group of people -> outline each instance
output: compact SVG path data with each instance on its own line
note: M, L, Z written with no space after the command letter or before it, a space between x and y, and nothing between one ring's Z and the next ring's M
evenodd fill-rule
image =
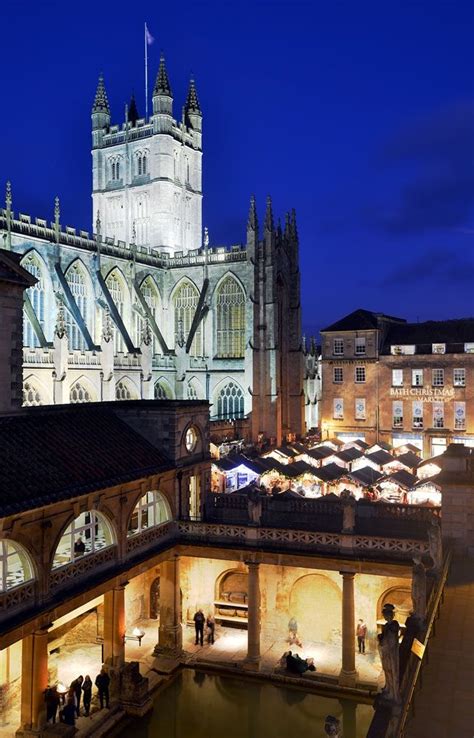
M66 694L60 694L56 685L48 686L45 692L46 714L47 722L56 723L57 714L60 704L64 705L60 711L60 721L68 725L74 726L76 718L80 717L81 697L83 704L85 716L89 716L91 707L93 683L89 675L84 677L81 675L72 681ZM98 692L100 707L109 707L109 693L110 677L103 667L101 671L97 676L95 682Z
M206 625L207 644L214 644L215 636L215 619L213 615L209 613L206 619L202 609L198 609L193 618L195 626L195 645L199 645L203 646L204 636L204 628Z

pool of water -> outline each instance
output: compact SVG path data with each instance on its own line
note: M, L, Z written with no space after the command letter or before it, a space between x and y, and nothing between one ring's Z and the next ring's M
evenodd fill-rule
M185 669L162 691L155 698L153 711L143 718L136 720L119 734L123 738L133 734L133 738L308 738L327 738L324 729L324 718L331 713L342 721L344 738L365 738L373 713L372 706L346 700L323 697L298 690L278 687L272 684L207 674L203 672Z

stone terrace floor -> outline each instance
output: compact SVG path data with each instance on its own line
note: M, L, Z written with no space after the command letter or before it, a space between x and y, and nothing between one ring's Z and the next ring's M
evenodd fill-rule
M424 664L421 690L415 694L415 714L409 718L406 732L407 738L473 738L474 734L474 559L453 562L445 592L445 601L441 608L440 617L436 624L436 633L429 647L429 662Z

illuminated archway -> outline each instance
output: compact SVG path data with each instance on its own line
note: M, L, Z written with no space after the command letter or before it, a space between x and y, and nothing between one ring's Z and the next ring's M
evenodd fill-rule
M86 556L94 554L107 547L115 545L116 539L112 525L103 514L97 511L87 511L80 514L70 523L61 536L54 555L52 569L66 565Z
M30 556L21 544L9 539L2 539L0 542L0 592L5 592L35 579L34 567Z

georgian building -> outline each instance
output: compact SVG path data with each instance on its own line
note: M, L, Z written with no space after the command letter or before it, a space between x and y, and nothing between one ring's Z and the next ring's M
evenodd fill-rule
M426 457L442 453L449 443L462 443L467 446L474 446L474 318L409 324L403 319L363 310L357 310L322 331L322 375L323 391L321 426L323 439L335 436L344 440L360 438L372 444L382 440L396 446L410 443L421 449Z
M239 435L254 440L262 436L280 441L288 434L300 434L303 429L303 355L301 349L300 287L297 228L294 210L286 215L284 229L274 223L271 201L267 201L263 230L259 230L256 205L252 197L247 226L247 242L227 248L210 246L208 236L202 237L202 114L195 86L191 81L181 121L173 119L173 93L162 57L153 92L153 112L149 119L140 118L133 98L124 123L113 126L103 78L99 82L92 110L93 212L94 234L61 224L60 207L56 199L53 222L14 211L11 188L8 183L5 208L0 210L0 232L3 247L21 255L21 264L38 280L26 293L24 316L24 405L37 405L125 399L208 399L215 433L233 436L237 420Z

